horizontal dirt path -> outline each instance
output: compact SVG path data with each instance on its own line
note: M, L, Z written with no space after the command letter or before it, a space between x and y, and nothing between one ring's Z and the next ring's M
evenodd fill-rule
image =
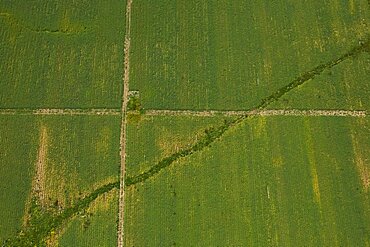
M320 109L316 110L284 109L274 109L270 110L230 111L208 110L201 110L197 111L191 110L146 110L144 114L148 116L191 116L206 117L222 115L227 116L277 116L332 116L355 117L364 117L368 115L367 111L361 110L331 110ZM121 109L112 108L102 109L28 109L25 108L21 109L0 109L0 115L110 115L121 116L122 114Z
M78 108L74 109L70 108L63 109L53 108L42 108L38 109L24 108L15 108L13 109L0 109L0 115L115 115L119 116L121 115L121 111L120 109L110 108L103 108L99 109L99 108L86 109Z
M149 110L145 111L145 115L152 116L195 116L204 117L221 115L228 116L332 116L355 117L363 117L367 116L367 112L359 110L302 110L294 109L288 110L280 109L272 110L262 110L240 111L218 111L214 110L204 111L177 110Z

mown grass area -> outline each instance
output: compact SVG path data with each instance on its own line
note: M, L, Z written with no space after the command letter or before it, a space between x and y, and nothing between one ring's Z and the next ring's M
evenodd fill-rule
M356 1L347 1L333 0L324 2L302 1L249 1L245 0L208 2L190 1L138 1L133 4L132 21L131 68L130 87L140 90L143 108L182 109L247 109L259 104L259 101L305 72L339 57L368 37L369 6L366 0ZM353 94L361 87L350 87L349 91Z
M20 2L0 0L0 55L1 59L0 68L0 108L21 108L25 107L42 108L55 108L120 107L122 87L123 61L123 43L125 32L125 0L111 0L102 2L80 1L42 1Z
M306 109L337 109L370 110L370 101L368 100L370 93L369 75L370 73L370 57L369 53L362 53L352 59L346 60L341 64L327 71L314 79L305 85L296 89L292 92L285 95L277 102L268 107L274 109L283 108Z
M32 117L0 116L0 203L0 243L5 239L15 234L22 224L25 211L25 207L31 187L33 167L37 154L38 134L30 130L35 129L37 124Z
M364 246L369 243L370 223L369 190L368 177L369 171L365 161L369 154L369 118L360 119L328 117L256 117L247 120L225 132L221 139L201 151L180 159L159 173L141 183L129 186L126 191L126 203L125 234L127 246L187 246L192 245L215 246Z
M223 120L222 116L212 117L171 116L145 116L144 114L138 122L131 122L128 124L127 137L127 156L126 175L127 177L134 176L143 172L144 172L164 158L185 148L193 145L199 139L204 137L204 130L212 126L221 124Z
M1 233L1 240L9 239L6 246L27 246L31 244L41 246L46 243L57 244L60 238L66 246L82 246L88 238L92 241L98 237L95 233L100 231L106 233L106 237L98 241L104 241L107 246L113 246L116 242L117 198L117 190L110 191L118 187L119 169L120 160L119 155L120 116L62 116L30 117L8 116L1 120L7 129L1 132L1 145L4 151L1 168L4 171L0 174L5 192L3 198L1 220L12 225L7 229L5 223ZM23 147L18 149L16 145ZM72 223L68 222L73 219Z

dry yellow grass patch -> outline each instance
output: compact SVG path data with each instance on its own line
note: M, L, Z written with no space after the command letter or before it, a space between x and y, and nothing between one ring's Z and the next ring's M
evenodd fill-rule
M40 131L39 146L36 164L35 169L35 175L32 184L32 192L34 196L36 196L42 206L45 207L46 205L45 184L46 166L47 161L48 141L48 136L47 129L45 126L41 126Z
M358 172L364 188L364 191L367 193L369 191L370 183L370 166L369 161L365 154L363 153L363 149L359 143L358 137L357 139L353 132L351 135L354 157Z
M266 126L267 122L267 118L265 117L257 117L259 118L255 118L253 122L250 126L252 130L253 136L256 138L266 137L267 133Z
M23 226L26 226L30 218L29 211L32 198L36 198L41 207L47 207L46 199L45 184L45 172L47 160L48 144L48 134L46 126L41 125L40 129L39 144L35 166L34 177L33 175L31 191L28 197L25 207L25 212L23 218Z
M306 139L307 151L310 168L310 170L312 181L312 187L314 194L314 198L315 202L321 205L321 198L320 193L319 182L316 164L316 160L314 152L314 144L312 138L312 134L310 129L309 122L307 118L305 118L304 125L305 125Z
M195 143L200 137L201 133L203 133L203 129L200 133L188 133L185 135L176 134L170 131L166 131L161 137L157 139L156 144L159 148L161 152L161 156L164 157L170 156L174 153L179 151L185 147L189 146Z
M277 156L279 157L274 157L272 161L272 163L275 168L279 168L282 167L283 163L283 160L281 156Z
M78 176L77 171L73 171L67 170L67 163L63 162L59 163L50 162L47 168L47 173L45 190L48 197L47 200L49 205L56 203L62 208L70 206L74 204L78 197Z

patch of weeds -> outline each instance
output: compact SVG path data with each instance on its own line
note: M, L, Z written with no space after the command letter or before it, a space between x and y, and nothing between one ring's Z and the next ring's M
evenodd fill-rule
M129 123L133 123L136 124L140 122L141 120L142 115L144 114L144 110L141 103L139 91L130 91L129 94L129 99L127 105L127 119Z

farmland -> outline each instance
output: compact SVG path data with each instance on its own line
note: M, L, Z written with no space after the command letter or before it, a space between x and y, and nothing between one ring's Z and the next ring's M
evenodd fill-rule
M130 87L141 91L142 100L145 107L152 109L218 109L223 110L248 109L258 104L260 100L285 85L298 76L314 67L336 58L357 45L359 41L367 39L369 27L369 6L367 1L340 1L336 0L321 2L273 1L219 1L215 2L199 1L143 1L139 0L134 3L132 13L132 43ZM355 86L347 89L353 94L360 88Z
M101 1L32 1L28 3L0 0L0 243L4 246L87 246L365 246L370 246L370 124L369 120L370 76L370 4L367 0L291 1L245 0L225 1L117 0Z
M196 139L203 136L204 129L223 122L221 117L208 117L200 118L164 116L162 117L158 116L152 117L146 116L137 123L133 122L128 125L128 138L129 143L127 152L128 156L127 161L128 165L126 171L128 176L133 176L142 172L148 169L154 164L158 162L162 159L176 152L185 147L193 145Z
M369 241L369 189L360 179L362 170L357 168L362 159L369 156L369 119L353 120L344 118L258 117L249 120L227 132L221 139L203 151L177 161L170 167L154 177L128 188L126 214L126 246L138 245L143 246L195 246L328 246L365 246ZM338 145L332 146L333 141Z
M21 118L11 117L0 117L0 125L1 131L0 140L1 150L0 169L1 179L0 210L0 218L2 223L0 225L0 239L3 240L9 237L19 229L22 223L22 219L27 198L29 192L31 187L33 164L37 155L37 134L28 130L35 129L35 120L31 117L25 117Z
M123 73L122 41L125 33L124 16L124 0L110 0L103 3L91 3L91 1L51 1L43 0L30 2L26 5L21 2L7 1L1 0L0 5L0 54L1 58L0 69L1 76L0 85L0 100L2 108L33 108L94 107L120 107L122 84L120 79Z
M2 147L9 147L1 154L2 181L1 187L5 192L2 205L2 217L5 221L0 233L1 239L13 238L20 229L28 229L34 219L50 214L56 216L68 208L72 207L93 191L106 184L114 182L118 179L119 163L118 147L119 139L119 117L109 116L102 118L94 116L81 117L49 116L44 117L14 116L5 116L0 118L2 128L7 128L3 132L1 143ZM54 235L47 241L57 241L59 234L63 236L61 244L66 242L65 246L73 245L78 246L78 239L88 236L89 231L100 231L105 228L116 229L116 223L116 206L117 196L116 192L101 197L78 216L71 225L64 223L62 228L54 229ZM115 242L115 231L106 234L100 241L106 241L109 247ZM40 208L41 212L33 210L33 207ZM73 238L68 235L71 227ZM21 178L20 183L14 178Z

